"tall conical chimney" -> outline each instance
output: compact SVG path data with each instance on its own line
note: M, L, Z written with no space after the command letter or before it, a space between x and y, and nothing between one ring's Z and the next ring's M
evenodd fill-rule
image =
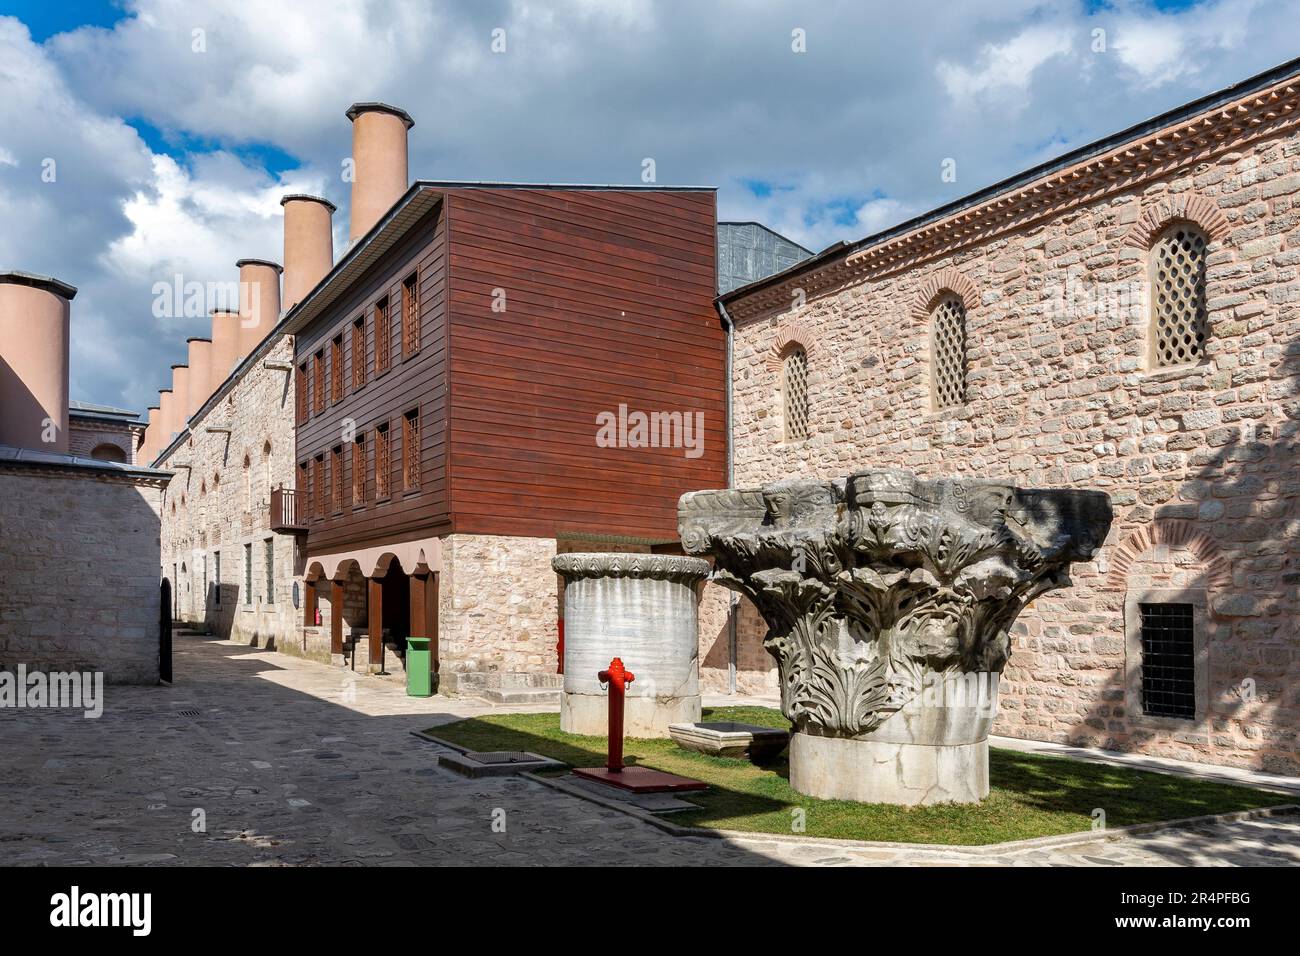
M147 409L147 424L136 454L136 464L147 465L151 463L156 454L155 448L157 444L157 439L161 428L159 415L160 409L156 406L152 406Z
M0 443L39 450L68 452L69 346L70 304L78 290L54 278L19 272L0 273Z
M283 270L279 264L270 261L249 258L240 260L236 263L240 278L240 352L241 358L249 354L277 324L281 313L280 275Z
M154 440L151 450L151 460L156 459L161 452L169 446L174 435L174 395L171 389L159 389L159 408L158 423L160 427L159 433Z
M190 416L189 409L189 389L190 371L187 365L183 364L172 365L172 392L173 396L172 413L169 442L173 436L184 429Z
M304 195L287 195L281 201L284 211L284 278L283 307L286 312L295 307L331 269L333 264L331 215L337 210L333 204L323 198Z
M211 364L212 341L208 339L197 337L187 338L189 377L189 396L187 418L193 416L212 394Z
M214 390L224 382L246 354L241 349L241 338L240 317L237 310L215 310L211 313L212 367L212 385Z
M350 214L349 245L371 229L408 189L408 132L415 123L405 111L383 103L355 103L345 112L353 127L351 206Z

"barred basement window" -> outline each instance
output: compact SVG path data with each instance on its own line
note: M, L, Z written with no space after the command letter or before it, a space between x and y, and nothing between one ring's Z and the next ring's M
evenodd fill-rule
M1142 708L1145 715L1195 719L1195 678L1193 605L1177 603L1144 603L1139 605L1141 624L1142 661L1141 670Z
M375 306L374 332L375 342L375 373L378 377L390 367L391 350L390 339L391 328L387 296L377 302Z
M783 376L782 391L786 441L796 441L806 439L809 433L808 425L809 409L807 359L806 353L801 347L795 347L787 353L783 360Z
M1197 362L1203 358L1208 329L1208 317L1206 303L1206 237L1200 230L1187 223L1177 223L1165 231L1153 245L1150 262L1152 290L1151 364L1154 368Z
M270 605L275 603L274 547L274 538L268 538L264 540L265 556L265 573L266 603Z
M965 386L967 367L966 344L966 312L962 300L954 295L947 295L940 300L932 313L932 383L934 408L939 409L962 405L965 400Z

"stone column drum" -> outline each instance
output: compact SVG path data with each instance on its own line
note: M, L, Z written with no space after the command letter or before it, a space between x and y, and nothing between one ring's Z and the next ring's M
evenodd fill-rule
M669 724L700 721L701 705L698 683L698 588L711 569L708 560L670 555L612 553L571 553L555 556L551 565L565 580L564 684L561 699L561 730L572 733L602 737L608 730L608 695L596 676L617 656L634 675L625 703L625 734L630 737L667 737Z
M763 644L778 662L783 712L791 720L790 781L795 790L820 798L913 805L982 800L989 791L987 738L996 708L997 681L1010 651L1009 629L1022 609L1044 591L1069 585L1068 565L1090 558L1107 535L1113 517L1108 495L1093 491L1020 489L994 480L924 479L893 469L864 471L836 481L789 480L756 489L695 492L679 502L679 528L686 551L715 557L714 580L749 597L769 627Z

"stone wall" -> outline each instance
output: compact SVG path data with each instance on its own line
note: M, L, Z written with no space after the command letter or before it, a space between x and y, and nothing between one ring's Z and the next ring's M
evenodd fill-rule
M542 538L456 534L444 537L439 592L439 651L443 672L555 673L557 669L558 617L558 577L550 565L556 553L556 540Z
M157 482L101 474L74 467L36 469L0 467L0 580L3 584L3 599L0 603L0 666L11 669L23 663L31 670L102 670L108 683L157 683L160 595L159 574L159 513L162 490Z
M113 445L123 452L125 464L139 464L147 466L148 462L136 462L136 445L143 426L108 422L71 413L69 418L68 437L70 454L89 458L97 447L104 445Z
M191 433L159 465L175 472L163 498L162 573L176 581L176 619L203 626L220 637L292 653L303 653L301 557L295 535L271 532L269 501L272 487L295 487L292 389L289 370L265 367L268 361L292 368L292 342L287 336L265 344L253 365L203 417L191 423ZM266 542L273 548L273 587L267 595ZM251 575L244 566L251 555ZM215 568L220 554L220 581ZM298 592L298 607L294 607L295 586Z
M1009 477L1021 486L1073 486L1107 491L1117 511L1111 535L1094 562L1076 567L1074 587L1040 598L1018 625L996 733L1297 773L1300 769L1300 645L1296 642L1300 548L1296 448L1300 417L1300 138L1292 132L1249 144L1128 189L1113 181L1051 219L993 235L960 251L813 291L800 308L782 306L738 319L734 384L736 484L743 488L786 476L835 478L865 466L896 466L927 476ZM1176 725L1147 717L1124 702L1126 596L1163 578L1207 592L1214 635L1206 650L1207 710L1203 717ZM1153 225L1182 215L1209 231L1207 360L1193 366L1153 370L1148 367L1149 295L1147 253L1140 242ZM955 409L931 409L928 305L944 288L961 294L967 310L968 401ZM811 435L800 442L783 441L779 355L792 342L808 351ZM762 627L742 629L742 656L755 649Z

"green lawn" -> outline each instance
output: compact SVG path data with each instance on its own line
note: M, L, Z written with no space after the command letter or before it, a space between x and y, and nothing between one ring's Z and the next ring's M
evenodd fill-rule
M1094 808L1103 808L1109 828L1288 803L1285 795L1167 775L997 749L990 750L990 797L978 805L946 805L915 808L821 800L800 795L789 786L786 758L761 768L745 760L714 758L683 750L670 740L629 739L625 743L625 761L707 781L711 789L683 796L701 809L671 814L671 821L685 826L790 834L795 808L804 809L805 835L865 840L975 845L1090 830ZM465 720L429 729L428 733L473 750L525 750L547 755L573 766L604 766L606 739L561 733L558 713L499 715ZM732 720L785 728L789 724L778 711L756 707L722 707L704 709L704 720Z

